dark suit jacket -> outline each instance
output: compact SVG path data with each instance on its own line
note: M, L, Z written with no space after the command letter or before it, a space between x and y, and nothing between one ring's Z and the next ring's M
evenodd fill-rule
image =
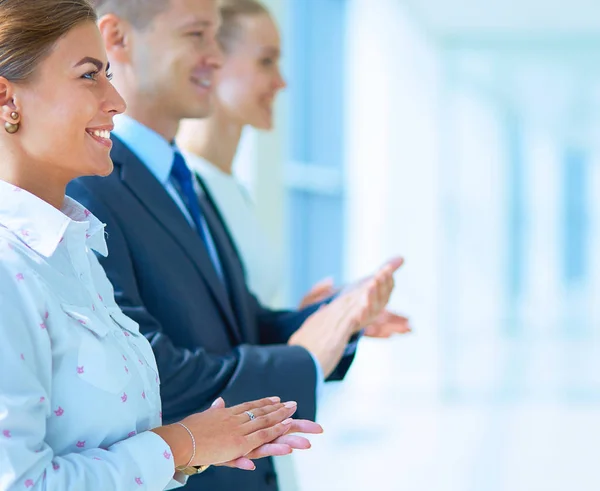
M203 242L161 184L139 159L121 141L113 137L112 158L116 168L108 178L91 177L81 178L68 185L67 194L83 204L107 225L108 258L99 258L115 289L116 300L125 313L139 323L142 331L152 344L160 373L164 420L167 424L203 409L221 395L229 406L272 395L299 402L297 417L314 419L316 412L316 369L312 358L305 349L286 345L291 335L314 310L314 306L299 312L273 311L263 308L247 288L242 265L234 244L209 193L201 201L206 220L213 236L227 281L227 288L219 279ZM190 479L186 489L209 491L274 491L278 487L271 459L261 459L253 473L216 467ZM352 357L344 357L332 379L342 379L351 363Z

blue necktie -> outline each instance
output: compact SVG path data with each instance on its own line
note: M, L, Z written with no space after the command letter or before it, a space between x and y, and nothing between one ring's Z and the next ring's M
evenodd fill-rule
M224 278L223 273L219 259L217 250L203 215L193 182L193 177L183 157L179 152L175 151L174 156L174 160L171 173L175 186L187 209L196 227L198 233L201 237L207 249L208 253L218 275L223 282Z

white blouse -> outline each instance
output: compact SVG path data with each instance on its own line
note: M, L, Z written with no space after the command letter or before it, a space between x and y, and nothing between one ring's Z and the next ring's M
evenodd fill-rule
M151 348L134 321L124 315L114 301L113 290L93 251L107 255L103 225L81 205L67 197L62 212L29 193L0 180L0 490L84 490L88 491L161 490L179 486L185 480L172 481L175 471L171 450L164 440L149 430L161 424L161 406L157 368Z
M188 152L182 152L188 166L202 177L221 212L237 247L245 268L247 282L251 291L256 295L263 305L271 307L278 307L277 301L281 299L281 286L283 282L283 255L271 243L257 217L254 205L243 187L234 176L225 173L202 158Z

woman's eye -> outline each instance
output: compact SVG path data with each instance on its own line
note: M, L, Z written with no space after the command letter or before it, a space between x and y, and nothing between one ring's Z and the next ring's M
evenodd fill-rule
M198 32L194 32L190 33L190 35L199 39L202 39L204 37L204 33L200 31L196 31Z
M97 71L93 71L85 73L82 77L83 78L90 80L96 81L97 80L97 76L99 72L96 70Z
M107 72L106 74L106 78L110 81L112 81L113 77L113 73L111 72Z
M273 64L273 60L269 58L267 58L262 60L262 65L265 66L271 66Z

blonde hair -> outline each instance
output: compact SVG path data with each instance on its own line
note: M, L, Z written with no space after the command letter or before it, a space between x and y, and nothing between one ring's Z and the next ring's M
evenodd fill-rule
M270 15L269 11L259 0L221 0L219 6L222 22L217 36L219 44L225 53L229 52L234 42L239 39L241 28L239 21L241 17L259 15Z

